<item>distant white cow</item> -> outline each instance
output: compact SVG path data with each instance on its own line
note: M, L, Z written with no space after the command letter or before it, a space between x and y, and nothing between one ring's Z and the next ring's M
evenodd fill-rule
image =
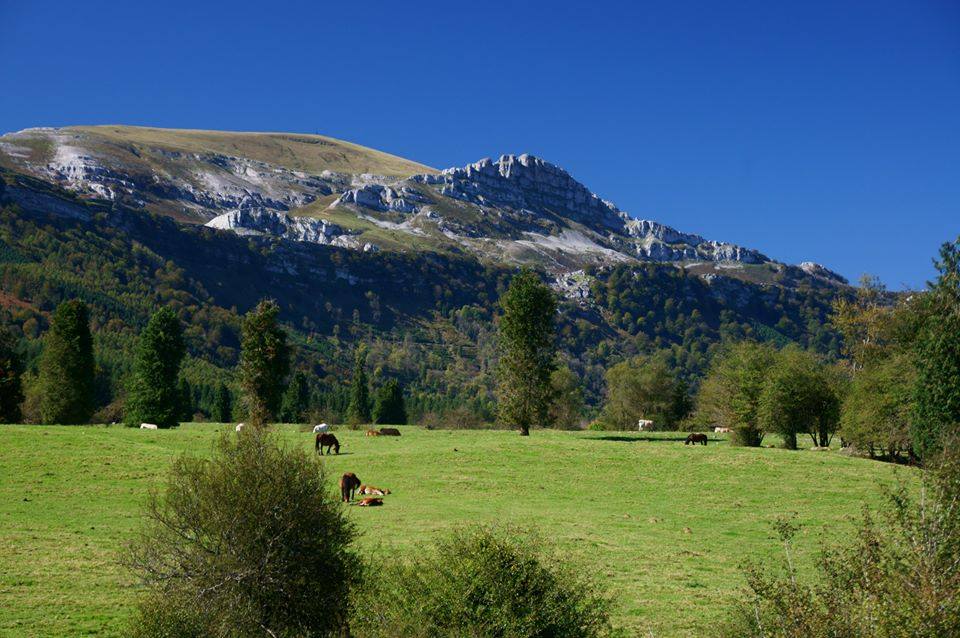
M150 423L141 423L140 425L140 429L154 430L158 430L158 425Z
M653 427L654 423L652 420L648 420L640 419L638 422L638 431L651 430Z
M244 423L238 423L235 429L237 433L238 432L241 432L245 425Z
M313 429L313 433L321 433L330 431L330 426L325 423L320 423L322 424L315 425Z

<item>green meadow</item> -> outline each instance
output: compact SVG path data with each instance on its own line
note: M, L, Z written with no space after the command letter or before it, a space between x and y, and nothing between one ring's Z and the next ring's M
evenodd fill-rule
M395 560L450 527L479 522L531 528L568 559L606 584L615 597L617 625L641 636L705 636L722 619L743 585L741 566L745 560L765 561L780 556L770 525L780 516L794 512L803 528L797 540L797 560L808 567L822 541L839 540L850 533L863 507L878 503L881 485L915 478L912 471L837 453L736 448L712 437L709 446L684 446L681 434L535 431L528 439L507 431L433 431L403 426L403 437L365 437L363 431L336 430L342 454L323 458L331 485L346 471L355 472L363 482L392 490L381 508L348 508L360 532L359 549L374 560ZM144 431L119 427L0 426L0 636L120 636L138 591L135 583L119 564L120 553L138 527L143 502L151 489L162 487L171 461L180 454L209 455L216 435L234 427L190 423L170 431ZM292 426L278 427L289 444L313 447L313 435Z

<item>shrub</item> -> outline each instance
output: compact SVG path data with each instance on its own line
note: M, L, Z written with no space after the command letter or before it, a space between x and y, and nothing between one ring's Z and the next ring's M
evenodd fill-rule
M596 584L546 555L538 542L513 530L496 531L488 528L473 528L455 532L440 541L431 549L404 562L378 567L377 578L366 584L355 600L351 629L354 635L362 638L482 636L492 638L584 638L609 635L609 601Z
M327 488L320 462L302 450L281 448L270 433L248 428L238 435L231 432L220 437L212 460L182 457L173 466L164 493L153 495L148 503L145 524L128 555L128 563L149 589L137 608L131 633L141 638L196 636L324 636L341 631L346 625L350 587L359 580L360 564L350 548L355 529L345 520L338 500Z
M791 540L797 528L784 521L777 528L785 549L785 560L778 574L754 565L746 571L751 600L739 604L726 628L726 635L739 638L805 638L922 636L934 638L960 635L960 515L960 456L945 459L936 470L925 473L923 495L918 503L903 485L888 494L879 525L871 515L865 514L856 538L848 546L823 549L817 565L819 580L811 583L802 581L790 557Z

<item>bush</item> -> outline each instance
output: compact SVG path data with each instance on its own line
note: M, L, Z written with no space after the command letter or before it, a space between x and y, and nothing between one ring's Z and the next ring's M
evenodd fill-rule
M849 546L823 550L817 564L819 579L811 584L801 580L790 556L791 540L797 529L789 522L781 522L777 528L785 549L785 560L778 574L754 565L746 571L751 600L739 604L726 628L726 635L739 638L918 637L945 637L960 636L960 456L944 460L937 469L924 476L924 494L918 503L903 486L888 494L880 525L866 513L856 538Z
M128 556L128 563L149 589L138 606L131 633L141 638L196 636L324 636L339 633L346 625L350 587L359 581L361 564L349 547L356 532L344 518L338 499L327 489L320 462L303 450L281 448L271 434L248 428L238 435L230 432L221 437L211 460L183 457L174 463L164 493L153 495L147 505L146 522Z
M585 638L609 635L609 601L596 584L565 566L547 557L538 542L513 530L494 531L488 528L473 528L452 533L429 550L405 562L378 567L378 577L365 585L356 598L351 630L359 638L427 637L544 638Z

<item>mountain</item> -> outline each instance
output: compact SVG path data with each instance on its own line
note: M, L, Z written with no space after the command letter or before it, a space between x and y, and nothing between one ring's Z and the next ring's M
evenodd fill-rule
M735 270L762 277L786 267L755 250L679 231L654 221L634 219L575 180L563 169L531 155L507 155L440 172L401 158L318 135L169 130L150 128L111 126L31 129L0 137L0 164L61 185L81 195L104 198L214 228L371 251L381 249L471 253L481 260L535 266L558 276L595 265L655 261L695 266L702 275L708 270L736 276ZM821 266L806 265L807 274L843 283L842 278Z
M603 369L624 357L657 352L694 385L723 339L749 337L794 343L832 355L839 350L839 337L827 321L833 299L851 292L842 278L818 264L785 265L751 249L682 232L650 220L637 220L597 195L559 167L529 154L512 155L440 171L378 151L315 135L194 131L112 126L32 129L0 137L0 320L18 330L33 361L52 308L61 300L78 296L91 304L103 377L101 404L122 398L122 381L136 334L157 305L172 305L186 324L191 356L186 374L198 390L198 407L237 361L239 315L263 297L277 298L298 349L299 363L316 376L319 406L335 413L346 395L343 382L355 342L369 342L374 375L397 376L407 385L414 413L466 405L489 418L495 349L492 324L494 303L519 265L533 266L563 295L559 340L565 361L583 380L591 403L603 393Z

